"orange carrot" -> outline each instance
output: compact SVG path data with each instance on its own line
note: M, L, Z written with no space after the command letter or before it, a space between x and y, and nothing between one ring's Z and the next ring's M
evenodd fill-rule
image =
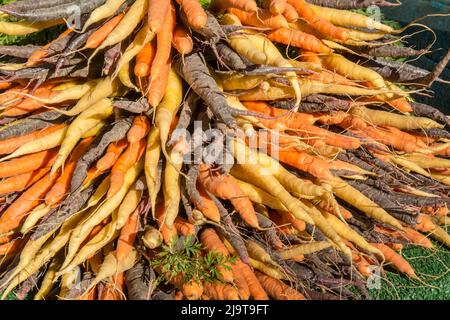
M248 25L253 26L259 28L268 28L273 29L284 28L288 28L289 26L287 21L283 15L272 15L267 9L262 9L256 12L247 12L234 8L228 8L229 12L237 17L244 25Z
M269 300L268 296L255 274L249 266L241 261L240 259L237 259L236 264L239 268L244 276L247 282L249 289L250 293L254 300Z
M325 45L321 40L317 38L313 35L308 34L298 30L294 30L287 28L279 28L268 33L268 38L272 41L281 43L287 45L297 47L302 49L319 53L328 54L332 52L332 49Z
M245 107L251 110L269 116L276 118L263 123L271 123L269 128L277 128L281 130L288 129L296 129L301 127L306 124L315 124L316 118L311 114L292 112L285 110L277 108L270 106L267 102L247 101L244 102Z
M27 188L32 184L43 177L50 169L50 167L46 167L40 169L13 176L1 181L0 186L0 194L6 194L19 191L22 191Z
M299 55L299 60L304 62L308 62L316 64L320 66L322 66L322 61L320 57L317 53L305 50L304 49L301 53L300 57Z
M389 104L389 105L402 112L411 112L413 111L412 107L409 102L407 102L405 98L399 98L392 100L386 102Z
M11 105L1 114L6 117L15 117L23 115L41 109L45 104L33 98L29 97L24 99L17 104ZM40 87L32 94L37 98L44 99L50 98L51 96L57 94L51 90L56 84L48 84Z
M126 172L140 159L144 152L146 143L146 139L141 139L140 141L130 144L123 154L122 154L114 165L111 170L111 178L110 187L107 196L108 198L114 195L119 191L123 184Z
M329 169L328 163L319 158L310 155L305 152L300 152L292 148L285 149L278 150L278 157L280 161L296 168L302 171L307 172L320 179L331 179L333 176Z
M175 27L176 19L176 15L175 8L170 2L169 9L166 16L164 17L164 21L160 29L157 34L157 48L155 57L152 64L150 75L150 87L157 78L163 76L161 75L165 70L164 66L170 63L169 61L171 52L172 44L173 32Z
M13 235L4 236L0 237L0 244L4 244L9 242L15 239L16 237L17 239L17 234L11 234Z
M60 203L66 193L69 191L73 173L75 169L76 165L78 161L81 157L87 150L94 138L93 137L89 137L82 140L73 151L71 156L60 177L59 177L54 185L46 195L45 197L45 201L48 206L54 206Z
M212 299L217 300L240 300L239 293L237 289L231 285L229 284L220 283L216 282L214 283L208 282L204 282L203 287L206 295Z
M231 266L233 275L234 283L235 284L240 296L242 300L248 300L250 297L250 292L248 284L241 269L240 269L236 263Z
M103 172L111 168L120 156L123 151L127 148L128 144L127 140L125 139L121 139L121 140L111 143L108 147L104 156L99 159L96 164L96 169L101 172Z
M120 262L124 260L132 250L134 241L136 237L138 231L139 223L139 215L140 211L137 207L131 215L130 215L128 220L121 230L121 232L118 240L116 249L117 261Z
M12 82L3 82L1 83L0 84L0 90L5 90L10 88L13 84Z
M139 115L134 118L134 119L131 127L127 133L127 139L130 144L135 143L144 138L148 134L150 127L150 123L149 118L145 115Z
M213 228L206 228L200 235L200 241L202 242L203 246L207 252L212 252L219 255L223 255L225 257L229 257L229 252L216 232ZM233 274L231 269L231 265L228 264L229 269L221 265L217 266L217 268L220 274L219 278L223 281L228 282L233 282Z
M242 219L248 224L254 228L259 228L259 226L255 211L252 203L235 182L233 181L231 177L225 174L222 175L217 172L212 172L210 166L201 163L200 168L199 180L208 191L220 198L230 201L239 213Z
M177 0L177 3L181 5L181 8L186 15L189 25L196 29L200 29L206 27L207 16L201 5L198 0Z
M121 13L116 16L108 21L101 27L98 29L87 39L85 47L90 49L94 49L98 47L115 28L120 22L124 16L124 13Z
M173 45L176 50L182 55L190 53L193 49L193 41L186 29L181 26L177 26L174 32L173 39Z
M150 73L150 68L154 59L156 51L152 43L151 42L146 44L138 54L136 57L136 61L134 69L134 72L135 76L140 77L148 77Z
M0 218L0 234L6 233L19 227L22 222L28 213L41 202L41 200L52 186L57 178L56 174L51 177L47 174L28 189L10 205Z
M13 254L17 252L26 241L28 239L22 239L18 238L20 239L16 239L4 244L0 245L0 256L3 255Z
M155 215L159 228L160 231L164 241L164 243L169 244L171 244L173 241L178 235L176 228L168 228L165 224L164 222L165 218L165 207L163 202L161 202L156 205L155 210Z
M20 136L0 141L0 154L8 154L13 152L19 148L22 145L28 142L41 138L54 132L64 127L64 124L59 124L40 130L36 131Z
M97 286L95 286L95 287L91 289L87 292L84 293L80 296L75 299L78 300L96 300L97 296Z
M123 287L116 283L105 282L102 286L101 291L100 289L98 300L105 300L109 301L118 300L123 300L124 298L123 291ZM124 273L119 273L122 274Z
M266 0L264 3L266 8L269 9L270 13L273 15L278 15L283 13L284 12L286 8L287 0Z
M178 234L180 234L184 236L193 236L196 234L194 225L185 219L181 217L177 216L174 222L175 229L176 229Z
M258 9L258 7L255 1L256 0L215 0L211 1L211 7L212 7L217 10L223 10L227 9L231 7L239 9L243 11L250 12L256 12Z
M296 10L301 18L302 18L313 28L324 35L333 39L336 39L344 41L348 40L349 36L349 32L342 28L337 27L328 21L318 16L311 8L308 3L304 0L288 0L288 3L292 5Z
M215 222L219 222L220 220L220 214L219 210L212 199L210 198L206 192L206 191L203 186L199 183L198 185L197 183L197 189L199 193L200 197L200 201L196 201L195 199L191 199L198 210L207 218Z
M51 149L28 155L11 160L0 163L0 178L14 176L33 171L43 167L51 166L56 159L57 151L56 149Z
M413 228L404 227L404 234L406 238L416 245L422 246L426 248L432 248L433 246L432 242L426 237L420 233L412 229Z
M429 232L436 228L436 226L429 216L421 214L420 214L418 218L417 219L417 223L415 227L418 230L422 232Z
M154 32L159 32L160 28L164 22L164 18L167 14L168 9L169 11L170 0L152 0L154 1L149 1L148 12L148 25L151 31Z
M70 29L67 29L62 33L55 39L41 48L35 51L28 59L26 65L28 67L34 66L40 62L51 53L48 49L51 45L67 36L71 34L73 30L69 28Z
M255 270L255 275L266 292L273 298L277 300L305 300L305 297L301 293L287 285L281 281L268 276L265 274Z
M417 278L416 274L411 266L401 255L397 253L392 249L388 247L388 246L381 243L372 243L370 244L380 250L383 254L387 262L390 262L394 268L403 273L404 273L413 278Z
M306 229L306 225L304 221L296 218L291 214L292 213L287 212L282 213L285 215L287 219L292 225L295 229L299 231L303 231Z
M171 63L171 56L168 57L170 58L166 60L161 67L159 74L149 85L147 90L148 90L146 97L149 104L154 108L158 106L162 99L165 93L168 83L170 69ZM155 60L152 65L152 69L155 62Z
M283 13L283 15L289 23L290 22L296 22L299 18L299 16L297 12L293 6L291 5L292 4L286 3L285 10Z

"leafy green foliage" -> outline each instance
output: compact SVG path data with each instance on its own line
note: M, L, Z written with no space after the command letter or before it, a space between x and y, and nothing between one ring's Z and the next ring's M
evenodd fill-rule
M164 275L167 271L170 271L170 279L166 283L179 274L183 274L185 283L191 280L212 282L217 280L219 275L218 266L230 270L229 264L235 263L236 257L226 257L209 252L208 254L202 255L203 249L201 243L195 241L195 237L189 237L181 237L177 239L169 246L164 244L161 251L151 262L152 268L161 268L161 274L157 281L163 281Z

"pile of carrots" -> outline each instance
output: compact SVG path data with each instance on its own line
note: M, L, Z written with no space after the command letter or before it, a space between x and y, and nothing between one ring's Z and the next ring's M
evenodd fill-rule
M409 26L399 30L351 10L377 6L398 5L381 0L214 0L206 5L196 0L96 0L89 1L21 0L0 6L0 33L23 36L58 25L66 31L45 46L0 46L0 54L7 57L0 70L0 298L57 299L101 300L200 299L209 300L248 299L259 300L348 299L369 298L366 280L393 269L416 281L423 281L402 255L402 248L408 244L432 249L441 245L450 246L447 230L450 181L450 119L434 107L415 102L413 97L436 81L445 82L440 76L450 58L448 53L431 73L391 59L419 56L429 52L400 45ZM172 255L184 256L187 267L191 258L210 262L203 275L174 264L160 264ZM66 25L72 5L79 5L79 25ZM187 239L192 241L198 256L188 250ZM204 135L210 130L221 134L213 137Z

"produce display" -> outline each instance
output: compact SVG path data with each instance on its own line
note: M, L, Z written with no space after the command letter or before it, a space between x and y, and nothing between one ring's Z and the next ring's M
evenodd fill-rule
M427 282L402 255L402 247L411 245L433 250L450 246L450 237L447 231L450 182L450 118L432 106L416 102L417 95L427 93L434 82L449 83L440 76L450 59L450 50L430 73L403 61L430 53L433 44L426 48L410 48L405 41L412 34L411 27L432 32L420 18L400 30L365 14L364 8L400 5L383 0L214 0L206 3L198 0L20 0L0 5L0 34L22 36L49 29L59 33L48 45L1 45L0 92L0 298L83 300L249 300L371 299L366 283L383 279L388 269L426 286Z

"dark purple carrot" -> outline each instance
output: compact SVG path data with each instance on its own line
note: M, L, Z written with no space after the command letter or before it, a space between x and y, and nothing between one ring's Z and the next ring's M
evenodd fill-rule
M187 194L189 199L195 203L197 203L201 204L202 202L202 198L198 190L197 189L197 182L199 174L199 165L194 165L189 168L186 179L185 184Z
M81 34L73 32L71 36L65 38L70 38L67 40L67 44L58 59L55 65L55 73L58 74L60 69L67 64L67 61L69 61L76 55L75 51L80 48L86 43L87 39L91 36L93 32L95 32L99 23L97 23L90 28L85 32Z
M88 288L89 288L92 281L94 280L95 276L92 272L86 271L85 271L82 276L80 282L75 285L70 289L69 290L64 297L66 299L75 299L83 295Z
M134 101L126 99L119 99L114 101L113 106L116 108L128 111L129 112L139 114L143 113L150 109L150 107L146 99L139 99L138 101Z
M15 1L4 5L0 7L0 12L2 8L3 9L6 9L16 11L33 10L41 8L47 8L52 7L56 5L60 5L74 2L74 0L61 0L57 1L53 0L23 0L19 1Z
M181 201L187 217L188 217L188 219L191 223L194 222L195 219L193 217L193 208L189 200L189 198L186 189L186 185L185 181L182 181L181 186ZM196 228L196 232L198 231Z
M243 240L238 230L234 224L232 220L231 216L219 200L219 199L207 191L207 193L213 201L219 210L222 225L224 226L224 230L219 230L224 237L228 240L239 256L244 263L249 264L249 255L247 249Z
M413 109L414 114L418 116L428 117L429 118L440 123L450 126L450 119L443 113L434 107L433 107L429 105L416 102L412 102L410 103Z
M104 63L102 71L103 74L108 75L112 74L115 70L115 67L122 54L121 48L122 46L122 41L106 50L104 56Z
M312 74L316 72L300 67L278 67L263 65L259 65L261 66L253 67L251 66L246 69L242 70L239 70L240 73L244 75L252 76L272 74L282 74L288 72L293 72L305 74ZM289 85L289 82L282 81L275 78L272 78L272 80L277 80L282 83ZM279 79L283 79L285 78L281 78Z
M236 129L238 128L235 120L229 111L229 107L223 92L218 87L214 79L210 74L208 68L205 64L203 56L200 53L196 52L183 57L179 55L176 56L173 63L175 68L180 75L190 86L196 93L200 97L205 101L209 108L219 120L225 123L229 128Z
M154 287L149 284L151 275L150 269L143 259L141 260L125 273L125 278L128 296L128 300L150 300Z
M66 3L59 4L48 7L41 8L37 8L32 10L18 9L16 10L5 7L0 7L0 11L8 14L11 16L22 19L32 22L43 21L47 21L61 19L66 19L70 18L75 15L79 15L91 12L93 10L104 3L106 0L92 0L88 1L82 0L76 0Z
M354 181L346 181L352 186L358 190L367 197L376 203L390 214L396 218L410 225L415 225L417 222L417 216L414 215L414 211L411 211L404 206L399 205L393 202L387 193L362 183Z
M263 231L265 235L269 245L273 248L279 248L279 246L282 242L280 238L277 233L277 227L272 220L271 220L265 216L257 212L256 211L257 220L258 218L258 223L260 227L266 229Z
M229 69L238 71L243 70L252 65L248 60L242 57L226 44L220 42L216 44L216 46L217 52L220 58L220 61L228 67Z
M441 139L449 139L450 141L450 132L444 129L436 128L428 128L424 129L419 129L412 131L408 131L414 134L426 137Z
M105 127L100 134L97 135L90 148L78 161L73 174L71 182L71 192L75 192L81 186L87 175L87 171L95 161L96 161L102 156L109 145L113 142L123 139L126 135L132 124L132 120L131 116L126 118L122 118L115 122Z
M37 287L37 284L42 273L38 271L29 276L25 281L20 284L14 292L16 299L21 300L25 300L27 296L33 289Z
M0 140L3 140L23 135L46 128L54 125L54 123L47 121L38 119L34 119L24 118L26 119L21 119L15 122L1 128L0 131Z
M30 45L21 46L7 45L1 45L0 48L0 55L5 55L13 57L22 58L28 59L34 52L40 48L40 46Z
M383 45L385 46L369 47L350 47L353 51L365 54L373 57L384 58L388 57L401 58L405 58L414 56L418 56L427 53L428 49L417 50L409 47L405 47L396 45Z
M52 209L47 215L42 218L37 227L29 239L35 240L45 235L49 232L60 226L60 224L77 212L86 204L88 200L95 191L98 184L98 180L97 182L88 187L82 191L77 191L69 194L67 198L63 202L60 207Z
M363 63L363 65L377 72L384 78L389 81L397 83L415 83L420 84L420 80L423 79L430 74L430 72L421 68L407 64L408 63L401 63L380 58L373 59L372 57L368 56L363 56L369 59ZM446 81L438 77L434 81L446 83ZM354 56L353 60L358 60L358 57Z
M450 48L447 53L442 59L435 67L433 71L418 81L419 83L429 87L436 81L445 69L447 65L450 60ZM414 83L416 82L412 81L410 82Z
M167 142L167 146L173 146L177 142L178 142L181 137L185 137L186 131L192 121L193 114L194 114L197 108L198 104L199 97L197 95L194 91L190 91L187 97L183 103L182 109L181 109L177 125L171 136L169 141Z
M373 6L397 6L401 3L393 3L383 0L307 0L307 2L316 5L320 6L333 8L338 9L356 9L367 8Z
M298 112L307 113L329 112L332 111L347 111L351 105L351 101L338 98L331 96L316 94L314 95L309 95L303 98L299 108ZM275 107L287 110L292 110L295 105L295 100L280 100L269 103Z
M58 111L56 110L52 110L54 111L48 111L36 114L33 114L27 117L27 119L39 120L51 122L56 121L60 121L66 119L67 117L62 114ZM58 110L65 110L62 108Z
M211 46L214 48L219 41L226 38L226 36L221 26L215 16L208 11L205 11L207 15L207 19L205 27L201 28L193 29L196 33L202 36L209 44ZM188 28L192 28L192 26L188 23L186 15L184 11L180 11L180 18L184 25Z

